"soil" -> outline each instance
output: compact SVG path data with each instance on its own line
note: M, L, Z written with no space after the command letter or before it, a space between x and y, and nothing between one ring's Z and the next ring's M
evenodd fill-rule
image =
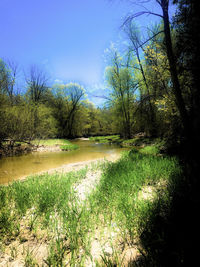
M27 255L28 255L29 251L34 255L34 260L38 263L33 266L44 266L44 259L46 259L48 255L48 246L50 242L49 239L44 230L37 231L37 234L31 233L30 230L25 227L26 222L22 220L21 225L20 239L13 240L6 245L4 252L0 250L0 267L6 266L11 267L29 266L25 264ZM136 258L139 253L136 247L131 247L123 246L123 242L119 239L120 233L116 225L113 225L100 228L96 228L95 234L91 241L91 254L93 259L88 258L84 266L91 267L95 266L95 262L101 262L101 256L105 255L111 259L114 257L116 250L123 260L124 266L128 266L128 262ZM99 160L92 160L64 165L58 168L51 169L46 173L62 172L64 173L72 171L76 171L88 166L88 171L86 177L80 183L73 185L79 199L79 204L80 206L87 197L99 183L102 171L96 168L93 168L94 165L103 162L104 158ZM109 159L111 161L115 161L119 159L120 155L116 154L112 154ZM149 190L144 190L143 194L147 193L147 199L151 193ZM25 179L26 177L21 178Z

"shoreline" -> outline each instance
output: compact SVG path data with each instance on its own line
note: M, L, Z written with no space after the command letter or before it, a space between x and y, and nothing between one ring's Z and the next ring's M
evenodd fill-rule
M108 161L113 162L118 160L121 156L121 154L115 153L112 154L108 156L92 160L82 161L76 162L74 163L64 164L58 167L52 168L36 173L28 175L23 176L18 178L17 179L5 184L0 184L0 185L4 185L7 186L7 185L17 181L25 181L28 177L35 176L39 176L44 174L48 174L48 175L56 173L66 173L74 171L78 171L81 169L82 169L87 166L100 162Z
M14 156L23 155L28 153L41 152L59 152L64 150L60 147L60 144L50 145L46 145L40 144L36 145L30 144L25 144L21 145L17 144L12 147L8 145L6 145L0 148L0 158L6 157L10 157ZM80 138L76 138L77 140L88 141L89 141L89 138L81 137ZM71 150L70 148L69 151Z

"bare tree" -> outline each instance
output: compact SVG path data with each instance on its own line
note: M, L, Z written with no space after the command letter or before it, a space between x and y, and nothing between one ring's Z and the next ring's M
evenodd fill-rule
M73 131L74 121L75 115L79 107L79 104L81 99L84 95L84 91L82 87L78 84L74 83L68 83L66 87L69 101L67 102L68 106L68 113L67 118L65 122L65 128L67 131L67 137L73 137Z
M47 86L48 78L45 72L40 69L37 65L31 65L30 68L28 75L25 75L25 77L28 89L28 92L30 96L30 99L35 103L37 103L41 101L47 91L48 87Z
M175 96L177 108L178 108L183 126L185 133L186 137L188 134L189 128L189 124L188 115L184 101L181 90L176 67L176 61L172 45L171 36L169 17L169 0L155 0L160 6L162 10L163 15L156 13L152 12L143 6L144 10L131 15L125 20L125 24L139 16L144 15L153 15L162 18L164 25L164 30L165 42L168 60L169 61L170 71L173 87L173 92ZM138 4L142 5L150 1L130 1L134 4Z
M8 60L10 59L6 60L6 64L8 68L9 76L9 82L7 83L6 90L11 102L12 105L14 101L14 96L17 95L18 92L15 90L16 82L19 72L19 67L18 63L13 60Z
M7 85L8 74L6 69L6 65L4 61L0 58L0 93L2 94L6 92L6 83Z
M154 136L156 127L155 122L155 114L153 106L151 102L151 94L147 80L145 72L143 66L140 54L140 49L143 49L143 45L147 42L142 42L142 41L139 35L140 34L136 26L137 25L133 23L132 20L127 20L125 24L124 25L124 31L128 38L130 43L129 50L129 52L133 52L135 55L137 59L138 63L138 67L136 67L140 72L142 76L142 79L144 83L146 90L147 97L145 98L149 107L149 119L151 123L152 127L151 132L152 136L153 134ZM143 101L140 102L143 103Z
M122 133L125 138L131 138L131 125L132 127L131 118L131 110L133 106L133 94L137 88L137 83L133 80L131 75L129 66L130 64L130 58L128 54L128 56L123 58L123 63L117 51L113 51L112 56L112 66L107 69L106 73L107 81L108 85L112 88L111 99L110 101L111 105L115 105L119 111L120 113L121 121L123 126L123 130Z

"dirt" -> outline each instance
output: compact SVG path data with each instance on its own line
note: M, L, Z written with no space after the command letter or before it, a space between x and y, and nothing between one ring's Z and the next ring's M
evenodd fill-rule
M44 259L46 259L48 255L48 246L50 241L49 238L44 230L40 230L35 234L25 227L26 223L22 219L21 226L22 231L20 234L20 239L17 238L7 245L4 252L0 252L0 267L6 266L13 267L30 266L25 264L28 253L31 252L32 258L32 263L37 262L38 265L29 265L32 266L46 266ZM128 262L136 259L139 254L137 247L130 247L124 244L122 240L120 240L120 231L115 223L111 223L113 224L108 226L103 226L100 228L96 228L95 233L91 241L91 249L92 261L89 257L86 261L85 266L90 267L96 266L95 262L102 263L102 255L108 259L114 259L116 252L121 260L123 259L123 266L128 266ZM72 171L76 171L88 166L88 171L86 177L81 182L74 185L75 192L79 198L79 203L80 205L86 200L88 195L93 191L99 182L101 177L102 172L99 168L94 168L94 165L101 163L105 160L102 159L98 160L92 160L64 165L60 167L51 169L51 170L41 173L49 173L60 172L64 173ZM140 193L140 198L151 199L153 190L151 187L145 187ZM120 155L114 154L109 157L109 161L115 161L119 159Z
M22 220L20 224L21 225L20 229L22 229L20 233L20 237L12 240L6 244L4 252L2 251L0 246L0 267L6 266L11 267L16 267L27 266L26 261L30 252L32 264L36 261L38 265L34 266L44 266L44 259L46 259L48 255L48 248L49 242L46 232L41 230L37 231L37 235L31 232L25 225L28 223ZM81 183L74 185L74 188L79 198L80 204L82 203L96 186L100 180L101 175L101 171L93 167L97 164L102 163L106 160L102 158L103 159L97 160L93 160L85 161L64 165L60 167L51 169L50 170L38 173L38 175L45 173L51 174L55 172L59 172L64 173L72 171L77 171L88 166L88 171L86 176ZM94 253L94 259L99 259L102 252L102 241L104 244L103 249L112 254L112 249L108 242L105 243L101 236L101 242L97 239L98 232L92 244L91 252ZM121 155L116 154L112 154L107 160L114 161L118 160ZM88 266L92 266L93 262L88 262ZM22 177L21 180L27 179L26 177ZM108 237L108 241L110 240Z
M75 163L66 164L59 166L61 167L52 168L46 171L39 172L33 175L39 175L47 173L48 174L52 174L57 172L61 173L65 173L73 171L77 171L88 166L92 164L95 164L100 162L104 162L105 160L105 158L99 158L99 159L84 161L77 162ZM113 162L119 159L120 158L120 154L114 154L114 153L110 155L106 158L106 160ZM20 179L18 180L25 180L28 176L28 175L18 178Z

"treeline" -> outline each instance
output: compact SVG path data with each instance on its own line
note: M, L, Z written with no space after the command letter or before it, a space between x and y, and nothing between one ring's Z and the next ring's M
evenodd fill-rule
M83 87L76 83L60 84L55 84L51 87L48 86L48 79L46 74L40 69L36 65L32 65L25 77L25 90L19 91L16 84L18 71L18 66L13 62L0 60L0 142L1 144L5 140L10 140L13 144L17 141L25 141L30 143L32 139L41 139L57 137L60 138L72 138L80 136L102 135L112 133L109 110L105 108L101 109L96 107L85 98L85 91Z
M31 140L37 138L57 137L62 138L71 138L79 136L118 134L124 138L131 138L135 133L144 132L150 136L158 136L173 141L173 145L182 143L189 147L188 140L192 139L199 143L198 133L199 129L199 109L200 105L198 89L199 84L198 65L199 57L196 57L199 32L197 30L193 36L192 31L198 28L198 18L194 13L194 3L184 0L174 1L178 6L171 25L169 21L168 8L169 0L155 1L164 13L156 15L161 16L160 23L150 28L143 37L135 21L138 15L144 15L149 12L145 11L129 16L123 24L124 39L125 47L118 49L113 46L109 49L109 63L105 71L106 82L109 89L106 103L104 108L97 108L86 99L84 88L76 83L48 85L47 75L34 64L25 75L25 92L21 93L16 90L16 85L18 66L12 62L0 61L0 137L1 143L4 139L17 140Z

